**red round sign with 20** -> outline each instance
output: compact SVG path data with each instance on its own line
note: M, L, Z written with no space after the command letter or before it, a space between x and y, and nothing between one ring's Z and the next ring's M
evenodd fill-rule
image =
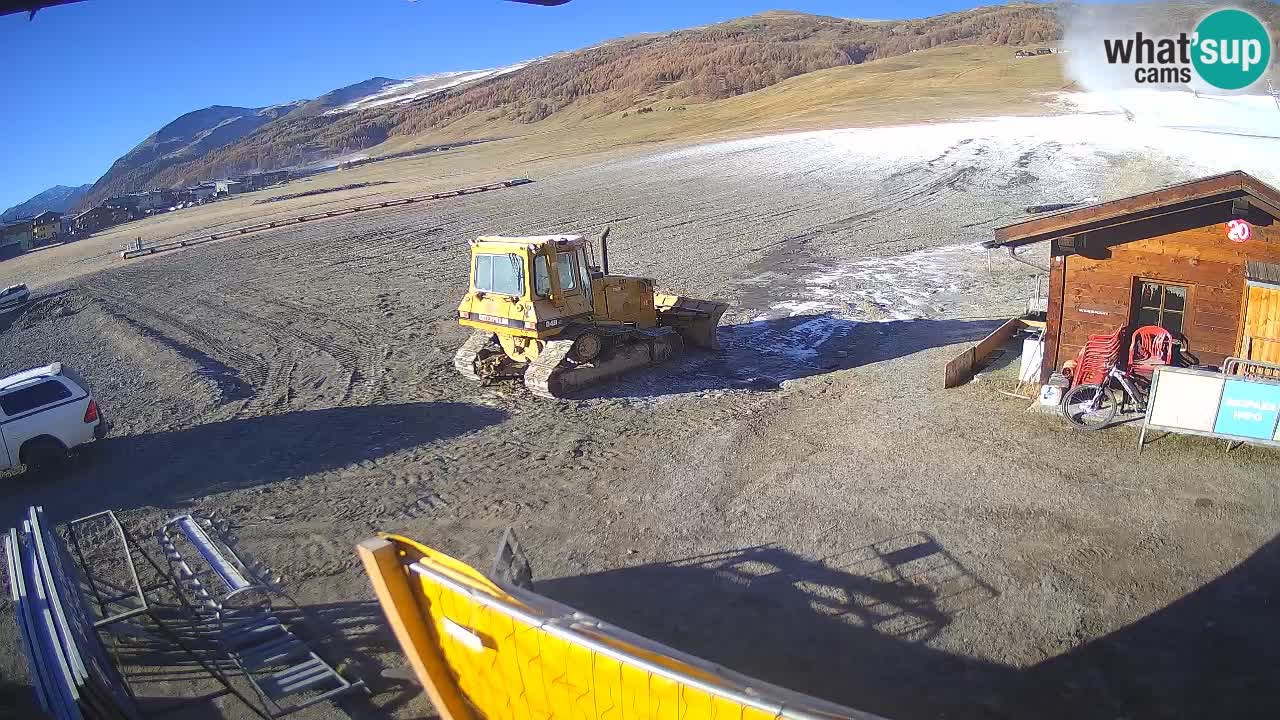
M1239 243L1243 243L1249 240L1252 234L1252 229L1250 225L1247 221L1239 219L1233 219L1227 225L1227 238L1233 242Z

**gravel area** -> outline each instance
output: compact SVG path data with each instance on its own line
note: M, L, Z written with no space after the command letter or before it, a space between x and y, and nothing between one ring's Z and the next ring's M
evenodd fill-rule
M424 717L432 710L417 690L379 674L404 662L382 625L352 546L378 531L400 531L484 568L503 527L517 528L542 592L639 633L775 683L893 718L1268 716L1276 662L1275 623L1266 603L1278 555L1271 541L1280 511L1273 451L1170 436L1138 457L1131 427L1086 436L999 393L992 381L941 391L943 364L1021 309L1032 270L973 247L1030 205L1119 196L1197 172L1149 155L1084 150L1052 136L1055 124L1023 137L998 127L969 132L947 125L917 135L866 130L764 138L562 168L519 188L278 230L157 256L49 286L24 313L0 316L0 368L16 368L57 359L74 365L91 382L116 430L53 481L0 478L0 528L36 502L56 521L112 507L142 536L179 512L214 512L234 524L244 550L280 571L289 592L338 637L328 650L371 684L372 697L309 710L298 717ZM573 401L544 402L513 385L475 386L455 377L450 358L466 335L453 316L467 276L467 239L482 234L598 233L608 226L613 270L656 277L661 288L732 302L720 332L726 350L638 373ZM8 600L0 608L0 677L24 678ZM17 690L0 693L0 709L23 707ZM247 714L223 702L227 717Z

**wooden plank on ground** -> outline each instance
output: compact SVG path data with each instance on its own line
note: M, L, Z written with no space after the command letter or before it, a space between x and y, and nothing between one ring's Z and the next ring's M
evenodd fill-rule
M946 365L944 373L944 388L948 389L962 385L970 381L973 377L975 347L969 347Z
M975 355L974 360L975 366L979 365L996 350L1008 342L1018 330L1024 327L1021 318L1013 318L1007 321L985 338L979 342L975 348Z
M946 365L944 372L944 388L953 388L967 383L973 379L977 367L990 355L1009 341L1017 331L1029 325L1021 318L1011 318L974 346L966 349ZM1041 322L1036 326L1043 326Z
M121 251L122 259L130 259L145 254L151 254L223 239L289 224L294 224L359 212L371 209L387 207L389 202L386 201L331 211L316 215L303 215L292 218L238 228L193 239L156 244L145 248ZM520 186L533 182L527 178L520 178L474 187L409 197L393 202L397 204L407 204L430 200L437 200L462 195Z

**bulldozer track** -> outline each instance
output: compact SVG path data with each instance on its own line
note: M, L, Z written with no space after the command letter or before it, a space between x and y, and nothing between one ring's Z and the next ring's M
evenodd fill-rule
M663 327L650 330L630 331L617 334L607 341L611 346L599 359L587 364L575 366L568 361L578 333L570 331L554 340L548 341L542 352L527 368L524 375L525 386L536 396L551 399L559 399L569 396L574 389L606 381L642 367L682 357L684 348L683 340L673 329Z
M489 331L475 330L464 344L456 353L454 357L454 367L461 375L479 383L483 380L475 371L475 362L478 358L480 352L490 345L492 335Z
M574 338L549 340L540 354L529 366L524 375L524 383L531 392L540 397L554 399L560 397L558 387L554 387L558 372L563 370L562 366L565 362L574 345Z

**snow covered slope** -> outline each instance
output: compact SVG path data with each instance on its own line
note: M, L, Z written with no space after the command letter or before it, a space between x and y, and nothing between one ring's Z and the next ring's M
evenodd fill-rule
M415 77L386 87L376 92L354 100L325 112L331 115L389 105L406 103L466 84L503 75L520 69L529 65L533 61L529 61L492 69L444 72Z
M760 274L741 278L739 304L726 315L721 340L757 349L758 371L784 378L796 364L821 362L822 348L860 323L985 316L992 298L1006 300L1010 315L1021 311L1028 290L1026 266L998 259L992 265L980 243L991 238L991 228L1024 219L1033 206L1110 200L1215 173L1241 169L1280 186L1280 109L1269 95L1195 96L1191 92L1116 92L1055 95L1057 114L784 134L693 146L626 161L641 176L656 169L673 178L695 177L697 190L711 198L722 185L727 198L708 202L717 211L754 187L789 187L806 200L792 211L805 216L814 208L844 207L843 217L817 227L799 229L759 264ZM784 225L792 221L774 208L773 224ZM743 241L746 248L763 249L753 237Z
M1180 134L1187 132L1214 135L1233 135L1261 140L1280 140L1280 101L1266 94L1238 95L1211 95L1143 89L1128 89L1118 91L1063 93L1058 98L1068 111L1101 115L1123 115L1129 123L1124 130L1151 129L1181 131L1171 133L1159 132L1145 143L1169 145L1193 156L1206 156L1194 146L1206 139L1199 135L1187 136Z

